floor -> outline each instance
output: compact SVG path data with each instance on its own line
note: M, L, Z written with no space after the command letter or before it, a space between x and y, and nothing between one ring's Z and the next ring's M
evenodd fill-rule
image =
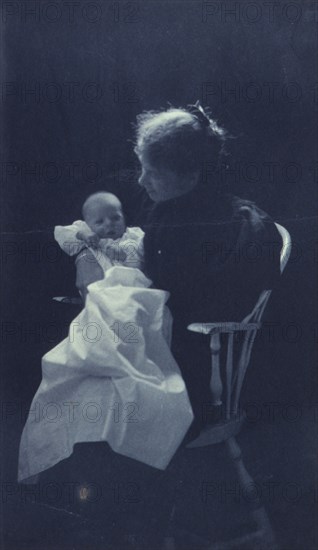
M15 482L14 470L17 450L16 418L12 416L6 422L4 439L7 459L6 464L7 475L2 477L2 497L4 525L2 549L61 550L94 550L122 548L134 548L139 549L138 539L133 538L138 523L151 521L151 511L145 509L143 479L137 471L134 477L126 477L123 458L116 479L112 477L111 465L101 481L96 473L102 469L101 463L96 465L96 457L80 455L81 467L76 463L71 480L77 482L68 493L68 475L58 470L37 486L18 486ZM244 457L245 465L255 481L255 498L259 496L269 517L281 550L314 550L318 547L317 502L315 471L317 452L317 419L314 410L307 410L298 421L286 421L286 411L276 411L276 421L269 417L256 422L251 416L238 438ZM155 479L153 489L156 498L165 505L169 502L174 504L173 531L180 549L206 548L206 542L224 541L225 549L232 550L231 540L245 533L252 533L254 529L250 514L253 497L248 499L240 487L235 472L221 444L212 448L180 451L169 467L169 475L173 485L173 495L165 482ZM131 538L120 536L119 520L128 526L132 515ZM89 495L98 486L102 487L99 494ZM213 543L210 548L218 549Z

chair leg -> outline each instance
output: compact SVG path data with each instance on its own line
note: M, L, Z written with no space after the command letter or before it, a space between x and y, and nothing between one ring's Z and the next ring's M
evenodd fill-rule
M252 477L248 472L244 464L241 450L234 436L226 441L226 446L230 457L234 464L239 481L241 490L248 502L253 502L251 513L254 522L257 528L256 532L245 537L244 537L247 548L256 546L250 546L257 540L257 546L258 550L277 550L278 548L274 533L271 526L268 516L258 496L255 497L255 484ZM231 542L233 542L231 549L242 547L245 541L241 538Z

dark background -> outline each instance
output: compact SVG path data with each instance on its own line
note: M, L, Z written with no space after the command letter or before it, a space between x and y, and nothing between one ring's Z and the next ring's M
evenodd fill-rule
M289 449L287 455L275 454L268 440L265 452L271 454L281 476L286 464L290 465L289 480L298 472L307 472L301 479L306 495L314 483L316 418L312 411L316 399L317 381L317 286L316 282L317 248L316 210L317 206L317 69L315 57L317 16L312 3L278 3L272 18L263 3L233 2L165 2L79 2L72 17L62 2L2 2L3 69L1 105L4 116L2 131L2 266L6 273L2 288L7 307L2 322L4 402L29 404L41 379L40 357L64 337L76 310L52 304L52 295L74 294L74 266L53 244L53 225L69 223L80 216L80 206L84 198L93 191L103 189L118 190L131 214L137 206L134 193L137 165L133 153L133 124L137 114L146 109L157 109L168 105L182 106L200 99L233 137L227 144L228 154L217 176L227 190L253 200L289 230L294 244L292 256L284 278L267 311L266 321L277 323L273 334L256 343L255 364L246 384L246 400L258 402L296 403L301 413L299 421L279 430L270 427L282 449ZM317 542L314 533L315 501L309 499L284 511L279 521L285 548L316 548ZM23 425L13 404L11 415L3 420L5 449L3 479L15 480L18 445ZM13 512L6 522L8 541L12 535ZM256 446L261 455L264 451L264 439Z

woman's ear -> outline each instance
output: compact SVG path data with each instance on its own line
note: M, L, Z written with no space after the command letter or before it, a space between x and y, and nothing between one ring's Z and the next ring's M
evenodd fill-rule
M178 185L179 189L183 189L189 191L193 189L197 185L199 181L200 173L199 171L195 171L197 172L192 172L186 175L186 177L177 177L179 178Z

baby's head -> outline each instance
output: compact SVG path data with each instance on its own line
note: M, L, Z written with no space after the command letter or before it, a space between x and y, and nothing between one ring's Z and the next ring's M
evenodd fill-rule
M126 229L125 221L121 203L115 195L107 192L98 192L88 197L85 202L82 208L83 218L92 231L97 234L101 238L106 238L117 239L122 237Z
M191 190L198 182L202 173L208 161L210 170L212 164L216 164L218 156L223 145L225 133L198 103L187 109L177 108L172 108L159 112L149 112L143 113L137 117L136 147L135 151L141 163L142 173L139 182L145 188L152 199L157 202L171 199Z

